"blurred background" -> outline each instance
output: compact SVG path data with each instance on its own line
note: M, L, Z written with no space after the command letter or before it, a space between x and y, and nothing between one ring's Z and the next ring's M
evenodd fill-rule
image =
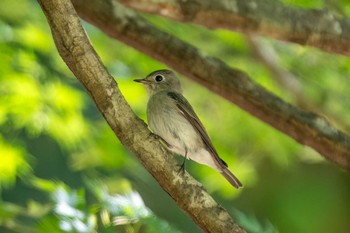
M181 211L141 165L135 156L123 147L96 108L88 94L62 61L54 45L46 19L35 0L1 0L0 5L0 232L167 232L202 232L183 211ZM219 97L185 78L180 76L184 89L184 94L192 104L206 127L220 155L244 184L244 188L237 191L219 174L207 167L189 162L187 171L201 182L211 195L234 216L242 226L250 232L306 232L311 233L350 232L350 176L348 172L325 160L313 150L303 146ZM148 20L162 29L200 48L205 55L218 57L231 66L245 71L257 82L286 101L321 114L342 130L349 133L350 96L348 88L349 84L350 59L346 57L330 54L311 48L276 41L264 38L248 38L244 35L223 30L211 31L198 26L175 23L160 17L144 15ZM145 113L148 96L143 87L131 80L144 77L152 71L167 67L131 48L109 38L91 25L83 22L92 43L108 69L116 79L122 92L137 115L146 121ZM327 8L341 16L350 16L350 6L344 1L286 1L286 4L302 7Z

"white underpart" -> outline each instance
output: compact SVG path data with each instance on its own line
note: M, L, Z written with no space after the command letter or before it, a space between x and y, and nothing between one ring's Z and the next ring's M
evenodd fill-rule
M180 114L176 107L171 105L172 101L167 95L155 95L148 103L152 110L147 112L149 125L153 132L158 135L168 143L170 150L179 155L184 156L198 163L206 165L220 171L220 168L216 162L214 157L207 151L200 135L189 122L185 117ZM157 102L155 98L161 98ZM154 104L157 104L155 108Z

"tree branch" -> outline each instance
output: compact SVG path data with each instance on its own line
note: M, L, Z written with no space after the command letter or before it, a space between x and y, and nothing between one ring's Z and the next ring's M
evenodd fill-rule
M262 44L260 40L253 36L248 36L247 39L248 42L251 46L252 50L255 55L256 59L262 63L265 67L269 69L274 79L284 91L289 92L297 102L298 106L320 114L326 113L327 117L332 122L336 122L336 126L337 125L349 132L350 128L350 125L342 120L337 116L331 112L327 111L321 107L314 104L308 101L305 97L302 88L301 84L298 80L301 78L296 77L293 73L287 70L282 67L280 59L278 55L271 45L267 43Z
M144 12L161 15L178 21L196 23L211 28L223 28L248 34L253 34L296 43L303 45L308 45L316 47L326 51L350 56L350 20L337 18L333 13L327 10L309 9L287 6L275 0L219 0L215 1L209 0L189 0L185 1L181 0L117 0L131 8Z
M89 42L72 5L69 0L38 0L48 20L56 46L61 56L71 70L88 91L94 100L97 106L110 126L123 144L135 153L147 170L153 175L163 188L177 203L183 210L187 212L202 229L207 232L234 232L241 233L245 231L236 224L226 211L213 200L209 194L204 191L202 186L190 176L187 173L183 176L177 175L174 159L170 159L172 155L162 147L160 142L153 137L144 122L137 118L124 98L119 90L116 82L106 70L95 51Z
M239 70L231 68L221 61L215 58L203 56L196 48L166 33L160 31L134 12L125 8L113 0L72 0L79 15L84 19L95 25L109 35L157 59L218 94L277 129L283 132L302 144L309 146L317 151L327 159L345 168L350 170L350 137L334 127L324 118L313 113L304 111L285 102L251 80L247 74Z

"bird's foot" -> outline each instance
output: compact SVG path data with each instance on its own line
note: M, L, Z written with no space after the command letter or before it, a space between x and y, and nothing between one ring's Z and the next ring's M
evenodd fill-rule
M186 163L185 159L184 162L178 167L180 167L178 171L178 175L184 175L186 170L186 165L185 161Z
M159 140L169 148L171 148L171 145L160 136L152 132L151 131L151 135L157 140Z
M152 132L150 132L150 136L158 140L161 138L160 136Z

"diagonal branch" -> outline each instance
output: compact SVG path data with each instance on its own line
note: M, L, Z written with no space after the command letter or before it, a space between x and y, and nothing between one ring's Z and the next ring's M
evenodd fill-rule
M154 138L143 122L138 118L134 114L119 90L116 82L106 70L95 51L91 45L82 27L72 4L69 0L38 0L47 18L58 50L61 56L71 70L88 91L106 120L123 144L136 154L144 166L156 179L162 187L177 203L183 210L187 212L202 229L207 232L234 232L241 233L246 232L238 226L224 209L215 202L208 193L204 191L202 186L186 173L184 176L177 175L174 160L170 158L170 153L163 149L160 142Z
M350 20L338 18L331 12L327 10L310 9L306 9L284 5L278 1L274 0L200 0L189 0L185 1L181 0L117 0L127 6L139 11L165 16L178 21L196 23L212 29L219 28L223 28L248 34L252 34L270 37L277 39L316 47L326 51L350 56Z
M300 143L309 146L317 151L327 159L345 168L350 170L350 137L333 126L324 118L311 112L307 112L285 102L251 80L247 74L239 70L231 68L221 61L215 58L203 56L196 48L170 35L159 30L132 11L125 8L113 0L72 0L78 13L81 17L95 25L109 35L157 59L225 98L255 116L288 135Z
M277 53L274 50L272 46L266 43L262 44L260 40L253 36L248 36L247 40L251 47L255 55L256 59L266 66L272 74L272 76L281 88L285 91L290 93L297 102L298 106L312 111L321 114L326 112L327 118L332 122L336 122L336 124L346 131L350 131L350 126L333 113L322 108L308 101L304 95L301 84L299 83L298 78L291 72L283 68L280 60Z

